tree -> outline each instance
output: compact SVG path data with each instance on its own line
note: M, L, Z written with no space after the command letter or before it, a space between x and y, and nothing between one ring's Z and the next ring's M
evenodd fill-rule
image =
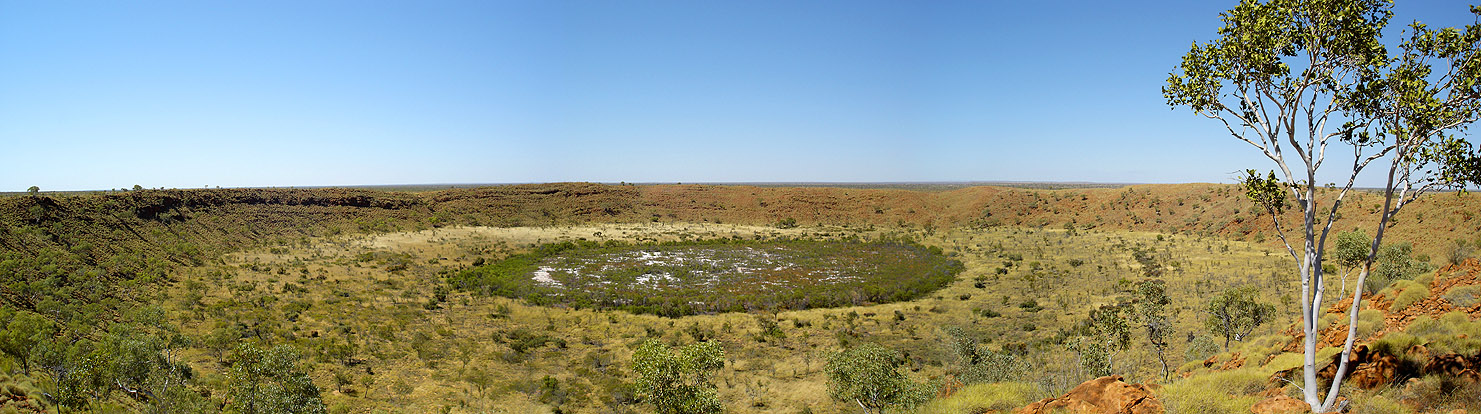
M38 186L32 186L27 189L27 191L30 196L36 196L39 192L40 190Z
M1115 357L1120 351L1129 347L1131 338L1128 306L1121 304L1111 304L1092 309L1087 319L1081 322L1075 329L1081 335L1072 346L1079 356L1079 363L1082 370L1087 372L1093 377L1107 376L1115 372Z
M55 334L56 327L51 321L40 315L24 310L13 313L8 309L0 309L0 326L5 327L0 332L0 352L13 358L22 368L22 373L29 373L32 349L40 343L49 339Z
M882 413L889 407L909 408L924 402L930 398L930 393L924 385L912 381L896 369L902 364L894 351L869 342L840 352L831 356L826 367L830 397L840 401L852 401L859 405L867 414Z
M321 399L319 390L308 375L300 369L298 362L299 356L291 346L281 345L265 349L246 343L236 346L228 375L228 410L246 414L251 413L327 413Z
M1412 244L1406 242L1381 246L1375 262L1365 284L1365 289L1376 292L1388 286L1393 282L1399 280L1411 280L1417 276L1433 270L1433 266L1426 260L1415 259L1412 255Z
M724 351L716 341L694 343L679 349L677 354L661 341L651 339L644 342L634 353L634 371L640 375L636 385L644 397L644 401L653 404L659 413L669 414L686 413L717 413L723 411L723 407L718 397L717 389L712 380L713 373L724 367Z
M1258 302L1259 292L1253 285L1227 289L1210 301L1207 306L1208 317L1205 324L1211 332L1224 338L1224 348L1227 352L1230 341L1242 341L1256 328L1274 316L1275 309L1273 305Z
M1334 255L1335 261L1344 268L1342 275L1342 288L1338 297L1345 297L1347 288L1347 279L1353 269L1364 263L1367 257L1368 247L1372 240L1366 233L1358 229L1337 233Z
M1030 368L1028 362L1008 352L995 352L980 344L963 329L956 326L949 326L944 328L947 344L951 352L957 357L956 378L964 384L988 383L1017 380L1027 373Z
M1263 176L1250 169L1242 180L1248 196L1270 214L1278 235L1295 263L1302 291L1300 310L1304 337L1303 398L1315 412L1330 411L1335 404L1355 338L1363 284L1381 245L1383 234L1401 208L1428 191L1443 188L1464 189L1469 183L1481 183L1481 154L1457 132L1475 121L1481 105L1481 60L1478 56L1481 25L1435 30L1417 22L1409 26L1394 56L1380 40L1392 13L1390 0L1242 0L1234 9L1224 12L1218 40L1192 46L1162 91L1170 106L1187 106L1197 114L1220 122L1231 136L1260 150L1281 171ZM1321 270L1326 240L1343 199L1369 163L1389 157L1383 210L1351 300L1349 330L1339 368L1323 399L1316 375L1317 320L1324 311L1325 291ZM1345 183L1320 194L1317 177L1331 143L1343 143L1353 151L1352 163L1344 167ZM1289 198L1294 198L1301 214L1298 239L1289 238L1281 218ZM1472 6L1471 13L1481 15L1481 8Z
M1169 346L1168 340L1172 332L1172 326L1168 319L1166 308L1171 302L1166 293L1165 281L1157 279L1150 279L1137 282L1134 312L1136 313L1136 320L1145 328L1148 340L1156 352L1164 370L1164 381L1170 377L1170 370L1165 353Z

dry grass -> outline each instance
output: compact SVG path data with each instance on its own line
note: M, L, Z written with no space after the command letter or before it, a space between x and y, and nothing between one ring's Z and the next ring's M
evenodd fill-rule
M186 355L201 372L221 372L220 361L209 345L213 333L248 341L290 342L305 351L327 404L336 411L529 412L559 407L566 412L646 411L641 405L632 405L630 359L633 346L650 337L681 343L703 338L722 341L730 362L718 377L721 395L731 410L743 412L847 412L850 406L828 400L822 368L826 356L845 342L877 342L909 354L912 376L920 380L943 376L950 358L937 333L938 326L960 325L997 347L1024 343L1044 370L1074 376L1065 365L1065 350L1051 342L1057 332L1079 321L1090 307L1122 299L1127 280L1139 279L1139 269L1127 249L1136 246L1152 247L1175 265L1168 274L1180 333L1196 330L1203 299L1229 286L1249 282L1272 289L1281 280L1268 276L1278 265L1258 247L1224 240L1146 233L1017 229L957 230L912 235L941 248L968 266L956 282L928 297L910 302L756 315L737 313L667 318L621 312L531 306L515 300L442 292L446 300L436 301L441 274L537 244L566 240L665 240L755 236L884 235L891 232L836 227L784 229L738 225L646 223L536 228L447 228L404 233L319 239L290 246L231 254L221 264L191 269L168 300L187 333L203 340ZM1120 355L1118 365L1134 382L1161 376L1153 354L1140 342ZM775 318L783 335L762 341L757 318ZM557 378L563 399L540 387L541 377ZM1041 398L1057 391L1042 382L1026 397ZM1034 312L1017 305L1032 298L1043 307ZM1001 312L995 319L981 316L983 308ZM1011 255L1022 258L999 275ZM1181 341L1169 355L1182 356Z

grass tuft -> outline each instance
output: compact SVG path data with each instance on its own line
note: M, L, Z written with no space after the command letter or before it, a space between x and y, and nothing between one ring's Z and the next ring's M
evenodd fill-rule
M969 385L959 390L949 397L936 399L916 409L916 414L949 414L999 412L1007 412L1019 407L1025 406L1037 400L1038 388L1036 384L1021 382L1002 382Z

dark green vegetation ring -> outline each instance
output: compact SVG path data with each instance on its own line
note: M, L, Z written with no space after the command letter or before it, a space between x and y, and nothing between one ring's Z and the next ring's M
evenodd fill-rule
M963 268L961 262L945 257L939 248L923 246L909 241L852 241L789 239L760 241L719 239L709 240L642 244L581 242L566 242L542 245L529 252L459 272L448 279L455 288L487 294L526 299L533 303L626 310L672 317L703 313L832 307L911 300L948 285Z

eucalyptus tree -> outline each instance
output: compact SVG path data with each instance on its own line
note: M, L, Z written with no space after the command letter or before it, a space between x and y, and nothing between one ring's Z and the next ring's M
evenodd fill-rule
M647 340L635 352L633 358L633 370L639 375L637 386L645 395L645 401L653 404L659 413L717 413L724 410L713 380L714 373L724 367L725 359L724 352L719 343L714 341L698 342L678 349L677 353L667 345L658 340Z
M1216 40L1193 45L1162 90L1170 107L1186 106L1198 114L1219 122L1231 136L1254 147L1274 163L1277 171L1262 175L1251 169L1243 179L1247 196L1268 212L1299 274L1304 342L1303 397L1315 412L1330 411L1335 405L1354 340L1364 281L1394 216L1405 206L1432 189L1461 189L1481 181L1481 156L1465 138L1463 130L1476 120L1481 101L1481 63L1477 50L1481 40L1481 25L1436 29L1417 22L1408 26L1392 53L1381 37L1392 15L1392 2L1384 0L1245 0L1222 14L1224 24ZM1326 240L1342 203L1359 176L1371 164L1388 162L1382 212L1352 295L1347 335L1336 376L1323 397L1316 376L1317 322L1326 300L1321 268ZM1347 148L1352 162L1334 157L1346 179L1329 194L1319 193L1317 172L1327 161L1328 149ZM1300 223L1282 223L1281 214L1290 205L1291 198L1301 214ZM1481 16L1481 10L1472 5L1471 12Z

